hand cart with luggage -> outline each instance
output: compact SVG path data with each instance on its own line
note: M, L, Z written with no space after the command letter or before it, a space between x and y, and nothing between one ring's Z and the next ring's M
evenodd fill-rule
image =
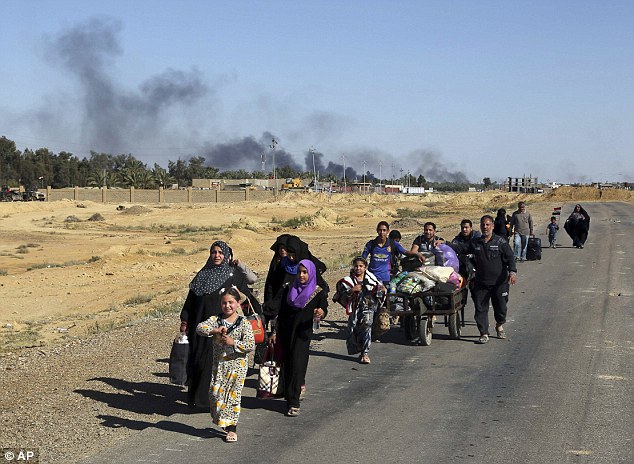
M464 303L468 285L465 281L449 268L441 266L428 266L420 267L420 263L407 257L401 261L404 272L392 279L386 299L385 307L390 317L400 317L400 323L408 340L417 341L424 346L431 345L433 328L438 317L442 316L452 339L459 339L461 335L461 328L465 326L464 317ZM449 282L457 277L460 281ZM406 259L410 259L409 264Z
M389 293L386 299L386 305L388 313L391 317L400 317L402 327L408 340L420 342L424 347L431 344L434 325L438 323L434 321L435 316L443 316L444 324L448 329L450 338L459 340L461 336L461 328L465 326L463 297L468 288L464 286L451 291L444 292L432 291L418 292L409 294L401 292Z

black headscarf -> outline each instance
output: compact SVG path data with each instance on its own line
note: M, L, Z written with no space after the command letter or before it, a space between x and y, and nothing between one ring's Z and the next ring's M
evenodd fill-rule
M495 234L504 238L508 238L508 230L506 226L507 222L506 210L502 208L498 209L496 218L494 220L494 232Z
M585 226L586 230L589 230L590 218L589 214L587 212L580 204L576 204L570 216L569 216L568 220L572 220L574 217L572 216L576 213L577 213L576 209L577 205L579 207L579 211L577 212L581 213L584 217L583 222Z
M278 236L276 240L270 248L270 249L276 253L279 251L279 247L282 246L287 247L288 238L292 236L289 234L283 234L279 236Z
M210 248L210 252L216 246L220 247L224 255L224 259L220 265L214 265L211 255L203 267L196 275L190 284L190 289L198 296L206 294L211 294L219 290L222 286L233 274L234 267L230 264L232 257L232 250L224 241L215 241Z

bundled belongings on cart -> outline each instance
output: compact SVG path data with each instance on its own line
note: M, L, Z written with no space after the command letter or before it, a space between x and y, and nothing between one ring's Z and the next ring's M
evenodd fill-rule
M432 251L435 256L435 264L439 266L449 267L454 269L457 273L459 270L459 260L457 255L453 249L449 245L442 243L432 249Z
M420 257L412 255L401 258L400 262L400 266L403 271L409 272L414 271L424 265L436 265L436 259L435 255L431 252L426 251L422 253L425 259L425 263L422 263Z
M390 283L390 288L396 288L396 291L400 293L411 294L426 291L434 286L434 281L419 271L408 272L404 271L392 279Z
M429 280L433 282L433 285L429 287L426 291L433 293L443 294L450 293L461 287L464 283L464 279L451 267L439 266L425 266L420 269L419 273ZM423 297L423 301L429 310L433 310L435 306L445 306L449 304L449 299L445 296L440 296L428 295Z

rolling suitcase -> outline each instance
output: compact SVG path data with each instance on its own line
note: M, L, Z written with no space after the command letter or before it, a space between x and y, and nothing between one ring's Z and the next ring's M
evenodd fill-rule
M541 260L541 239L536 237L529 237L528 240L526 255L526 259L530 261L531 260Z

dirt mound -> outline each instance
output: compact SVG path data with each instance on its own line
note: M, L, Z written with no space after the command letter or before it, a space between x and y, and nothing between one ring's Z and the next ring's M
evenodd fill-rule
M553 190L551 193L547 195L549 201L559 201L563 202L572 201L634 201L634 194L631 190L617 189L598 189L594 187L575 187L565 186Z
M634 201L634 194L631 190L613 189L607 189L603 190L600 190L601 194L600 197L602 201L610 201L614 200L623 201Z
M121 214L130 215L140 215L150 213L153 209L149 208L143 206L135 205L133 206L125 209L121 211Z
M252 231L256 231L260 230L264 227L256 221L248 217L240 217L239 219L233 222L229 226L229 228L234 229L247 229Z
M394 216L394 212L379 207L375 207L366 211L363 215L364 217L383 218L390 217Z
M393 221L390 226L391 229L421 229L424 223L416 219L409 217L404 217L404 218Z

